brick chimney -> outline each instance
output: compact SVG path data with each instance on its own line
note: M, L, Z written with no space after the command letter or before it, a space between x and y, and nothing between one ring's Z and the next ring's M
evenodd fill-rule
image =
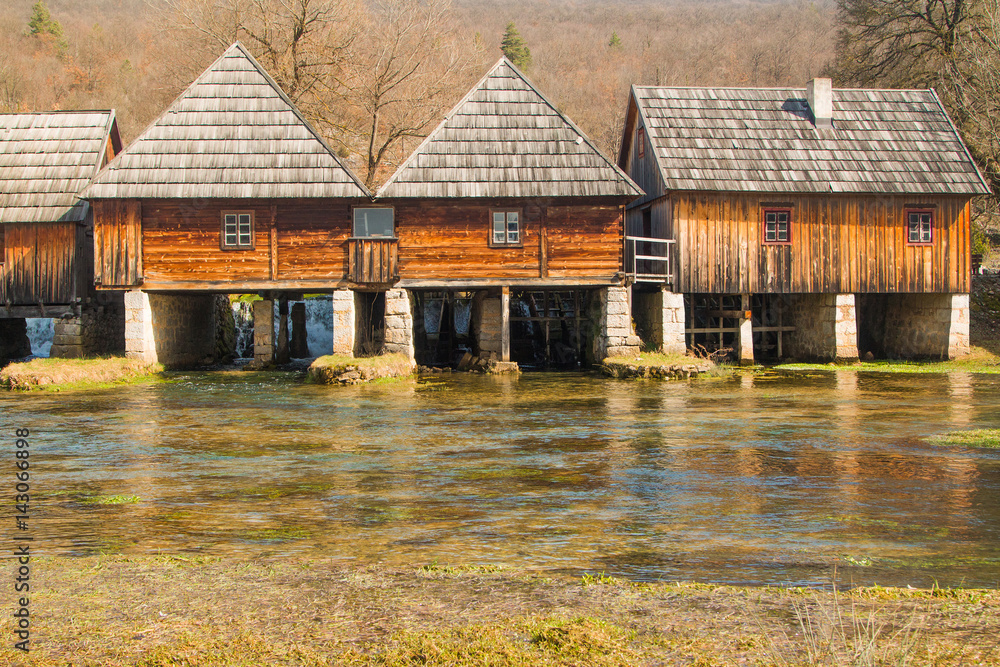
M813 116L814 124L817 129L832 129L833 105L832 82L831 78L814 78L807 83L807 101Z

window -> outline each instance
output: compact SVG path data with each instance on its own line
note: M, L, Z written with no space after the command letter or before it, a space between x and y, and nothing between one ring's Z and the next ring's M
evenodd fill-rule
M764 243L775 244L789 244L791 241L791 209L766 209L763 211L764 231Z
M223 212L222 217L222 241L221 245L223 249L254 249L254 224L252 212Z
M638 158L640 159L644 158L645 152L645 132L643 127L639 127L637 131L637 148Z
M932 241L933 217L933 212L929 211L907 211L908 225L908 229L907 240L908 244L930 244Z
M521 245L520 235L519 216L519 211L492 211L492 245Z
M353 210L354 219L353 234L354 238L369 238L373 237L384 238L394 238L394 208L364 208L358 207Z

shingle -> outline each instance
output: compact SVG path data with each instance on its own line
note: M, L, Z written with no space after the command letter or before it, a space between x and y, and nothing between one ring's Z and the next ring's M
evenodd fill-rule
M985 194L989 191L932 90L834 90L833 130L817 130L812 123L804 89L758 89L634 87L633 92L668 189L722 190L769 192L833 192L943 194Z
M90 198L284 198L369 197L369 192L337 157L252 56L238 41L202 74L151 126L99 174L84 195Z
M379 197L456 197L461 198L610 196L632 198L641 195L639 188L616 166L604 157L577 127L557 110L506 58L502 58L450 113L380 190Z
M87 205L79 200L78 194L91 180L100 166L114 121L114 111L94 111L72 112L61 111L41 113L0 114L0 223L27 222L77 222L86 219Z

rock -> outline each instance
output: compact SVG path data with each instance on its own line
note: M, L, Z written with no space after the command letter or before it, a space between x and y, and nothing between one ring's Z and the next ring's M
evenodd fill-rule
M864 358L865 361L874 361L874 357L873 352L869 351L865 353Z
M474 362L474 358L472 354L468 352L465 352L459 361L457 366L457 370L462 371L468 371L472 366Z

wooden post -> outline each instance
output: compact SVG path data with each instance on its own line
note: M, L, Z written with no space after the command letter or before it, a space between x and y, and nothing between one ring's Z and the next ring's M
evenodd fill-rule
M289 337L288 317L289 313L288 299L286 295L279 296L279 326L276 356L276 362L280 364L286 364L290 362Z
M540 220L539 224L540 228L539 240L540 246L540 278L548 278L547 234L545 213L545 209L543 208L540 216Z
M738 342L739 350L739 360L741 365L754 365L754 359L752 329L752 321L750 309L750 296L744 293L741 297L741 305L742 315L739 321L739 338Z
M277 220L277 205L272 203L270 213L269 241L270 251L270 280L278 280L278 244L276 220Z
M510 287L505 285L501 289L501 360L505 362L510 361Z

